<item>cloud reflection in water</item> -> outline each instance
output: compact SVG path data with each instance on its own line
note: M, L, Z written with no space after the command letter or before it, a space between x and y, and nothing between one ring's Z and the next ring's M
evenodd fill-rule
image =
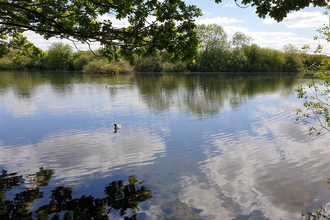
M205 147L206 160L200 166L200 170L208 177L203 183L197 176L187 175L181 177L181 188L180 199L192 207L204 210L201 214L216 219L231 219L241 217L256 219L301 219L300 213L317 208L329 202L330 192L326 183L326 179L329 175L330 161L329 136L316 137L310 137L303 131L306 127L292 123L292 103L288 103L280 109L270 105L261 105L257 107L257 111L250 115L256 123L250 125L250 131L242 129L234 133L228 133L221 131L216 135L209 137L213 143L211 147ZM323 195L316 199L315 195Z
M12 172L31 169L32 170L42 166L48 166L56 171L55 179L60 179L64 182L66 181L75 183L84 182L84 178L102 172L102 175L107 175L109 171L127 166L139 166L152 164L157 157L161 157L166 155L165 146L161 138L144 130L140 129L134 131L124 131L120 133L114 134L112 129L100 131L88 131L70 130L52 135L33 145L28 145L12 148L4 146L0 146L0 159L1 163L6 165L6 169Z

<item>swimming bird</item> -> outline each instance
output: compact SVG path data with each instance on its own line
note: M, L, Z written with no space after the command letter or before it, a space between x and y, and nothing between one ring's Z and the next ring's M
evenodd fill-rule
M122 127L121 126L120 124L114 124L114 129L116 134L117 130L118 130Z

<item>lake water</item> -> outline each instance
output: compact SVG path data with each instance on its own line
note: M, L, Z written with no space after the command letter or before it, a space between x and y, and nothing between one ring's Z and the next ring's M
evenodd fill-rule
M330 192L327 180L330 175L330 139L327 133L317 137L308 135L308 126L295 123L295 109L302 106L294 90L298 85L308 82L310 77L303 74L142 74L115 76L86 75L79 73L39 72L0 72L0 172L0 213L4 219L64 218L68 216L102 217L136 219L301 219L301 213L315 210L324 205L330 208ZM114 133L113 123L122 124L121 129Z

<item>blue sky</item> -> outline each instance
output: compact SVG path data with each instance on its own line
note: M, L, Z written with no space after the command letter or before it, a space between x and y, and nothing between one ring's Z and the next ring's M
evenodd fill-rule
M324 25L329 23L329 17L324 14L325 9L317 7L310 7L300 11L290 13L282 22L278 23L274 20L270 18L261 19L254 13L255 9L251 6L244 9L238 7L233 0L225 0L221 3L217 4L212 0L186 0L186 4L193 4L202 9L204 16L195 19L197 24L217 24L223 27L228 36L229 41L233 32L240 31L253 38L253 42L262 47L272 48L281 50L283 46L290 43L300 48L305 44L311 45L312 48L316 48L318 41L313 40L313 36L318 36L316 30ZM46 51L49 45L53 42L62 40L54 38L47 41L41 37L31 32L24 33L32 43ZM323 53L330 55L330 45L323 40L320 41L324 48ZM87 49L87 45L79 45L79 49L83 50ZM125 21L114 22L114 24L125 25ZM99 46L95 44L91 47L95 49ZM71 42L63 40L64 43L72 44Z

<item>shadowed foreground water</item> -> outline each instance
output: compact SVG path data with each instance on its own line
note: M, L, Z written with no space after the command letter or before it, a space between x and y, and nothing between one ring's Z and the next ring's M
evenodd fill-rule
M302 106L293 89L308 81L308 76L300 74L141 74L118 76L106 76L84 75L80 73L38 72L0 72L0 172L0 214L4 219L67 218L74 216L138 219L301 219L301 213L315 210L323 205L330 209L330 191L326 181L330 176L330 139L327 133L317 137L308 135L308 126L295 124L295 109ZM123 127L115 134L113 123L120 123Z

